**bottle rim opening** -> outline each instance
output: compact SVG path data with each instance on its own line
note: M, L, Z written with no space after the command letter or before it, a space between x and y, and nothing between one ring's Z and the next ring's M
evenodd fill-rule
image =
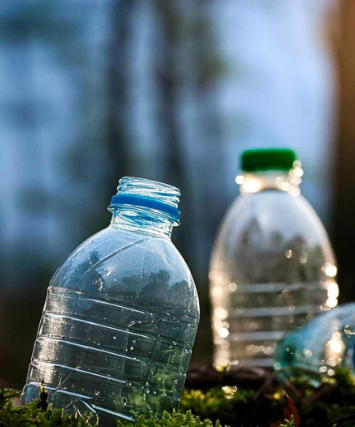
M164 213L173 221L175 225L179 225L180 213L178 207L180 192L178 188L156 181L134 177L124 177L119 180L118 193L112 197L110 206L108 208L111 212L117 205L146 207Z

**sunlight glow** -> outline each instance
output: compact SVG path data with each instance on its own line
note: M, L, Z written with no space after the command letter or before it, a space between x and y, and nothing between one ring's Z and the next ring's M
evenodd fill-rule
M282 191L289 191L290 189L290 184L287 182L282 182L279 186Z
M229 334L229 332L227 328L221 328L220 330L219 328L219 332L218 330L220 336L223 338L227 338Z
M215 297L221 296L223 293L223 288L219 286L218 286L211 288L211 295Z
M231 293L232 292L233 292L237 290L237 284L233 282L232 282L230 283L229 283L228 287Z
M339 332L334 332L331 339L327 342L326 347L326 354L327 364L331 366L335 366L341 362L343 354L345 349L345 345L342 340L341 336ZM329 370L328 373L329 375Z
M333 308L337 306L338 305L338 301L337 298L328 298L326 302L326 305L330 307L331 308Z
M214 310L214 317L217 319L223 320L223 319L227 318L228 314L227 310L226 310L222 308L218 308Z
M239 185L243 184L244 182L244 177L242 175L238 175L235 179L235 182Z
M243 187L243 191L249 193L254 193L260 191L262 187L260 180L253 178L249 178L244 182Z
M339 295L339 288L337 283L333 281L329 281L327 287L327 295L329 299L336 299Z
M337 273L337 267L335 265L331 264L326 264L324 267L325 274L329 277L335 277Z

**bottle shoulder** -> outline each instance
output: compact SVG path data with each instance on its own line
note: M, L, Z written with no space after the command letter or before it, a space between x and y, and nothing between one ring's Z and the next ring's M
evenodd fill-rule
M58 270L51 281L51 286L69 289L96 298L125 304L142 306L144 297L162 303L162 299L180 301L177 305L180 311L190 305L192 299L193 311L197 313L198 302L196 288L189 269L182 257L170 239L141 234L109 226L85 241L72 253Z
M303 196L294 196L284 192L274 191L264 191L264 192L239 196L231 206L221 224L215 243L212 256L212 262L216 259L235 258L236 254L246 253L249 249L255 255L253 248L257 248L257 252L268 253L282 253L293 248L300 250L308 254L320 253L325 262L335 263L334 255L329 238L325 229L315 211Z
M221 224L220 233L229 233L232 229L242 233L249 229L257 226L265 232L270 232L274 231L290 237L298 235L303 236L309 240L329 239L325 229L319 217L311 205L302 195L294 196L284 192L274 191L266 191L261 193L251 194L239 196L233 203L227 212Z

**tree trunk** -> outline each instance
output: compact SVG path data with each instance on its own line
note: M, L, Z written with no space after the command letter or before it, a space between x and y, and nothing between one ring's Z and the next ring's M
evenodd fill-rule
M337 58L340 84L339 91L339 109L336 162L335 213L334 242L339 264L339 277L341 302L355 299L355 289L354 250L352 242L355 242L355 124L354 116L355 108L355 57L353 53L355 42L355 2L351 0L343 0L341 4L340 40Z
M129 86L127 80L129 73L128 58L131 47L131 16L136 6L136 0L113 0L111 4L110 17L110 25L108 53L107 97L107 131L106 144L111 164L109 178L114 182L120 177L129 174L129 139L127 119L128 111L128 96Z

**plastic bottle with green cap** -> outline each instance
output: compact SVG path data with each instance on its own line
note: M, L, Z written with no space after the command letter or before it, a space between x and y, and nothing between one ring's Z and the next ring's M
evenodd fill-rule
M188 267L171 240L172 229L179 224L180 213L178 207L180 192L177 188L161 183L140 178L125 177L120 180L117 194L113 196L109 209L113 215L109 226L88 239L75 250L53 276L50 284L44 309L22 398L23 403L37 399L43 385L49 394L49 401L56 408L64 408L69 413L90 411L98 416L101 425L117 425L117 419L133 422L132 411L138 414L153 411L160 415L166 410L170 412L178 409L199 320L199 302L194 282Z
M214 362L215 366L242 365L272 367L274 363L274 353L279 342L287 333L300 327L320 313L329 310L337 305L338 287L336 280L337 269L333 251L327 234L320 220L310 205L299 192L303 170L295 152L289 148L250 149L243 152L241 158L242 173L235 180L240 186L240 194L226 214L215 242L210 263L210 291L212 307L212 322L214 337Z

